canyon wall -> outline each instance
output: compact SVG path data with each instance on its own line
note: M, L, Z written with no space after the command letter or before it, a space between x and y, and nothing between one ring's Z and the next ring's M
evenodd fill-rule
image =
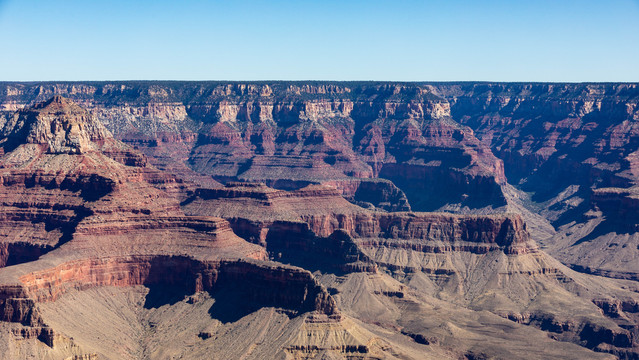
M0 83L0 125L11 124L12 112L56 95L64 95L86 107L117 137L145 152L151 163L182 178L210 188L234 180L262 181L272 187L291 190L318 183L335 185L346 198L362 206L384 210L447 211L466 213L521 212L533 229L545 229L537 240L557 254L572 245L561 240L576 232L569 224L585 224L593 212L591 197L595 188L629 188L637 184L639 157L639 86L627 83L434 83L324 82L122 82ZM514 194L503 186L509 183L526 193ZM619 204L631 206L623 212L635 213L632 201ZM182 201L188 189L177 195ZM561 258L573 265L576 259Z
M97 82L93 83L0 83L0 103L6 122L9 112L47 99L56 94L67 96L87 107L118 137L158 155L153 161L162 162L172 155L196 170L221 180L263 180L272 185L294 188L317 182L349 178L383 177L392 180L405 192L414 210L433 210L453 202L473 208L505 205L498 184L508 181L534 193L534 201L542 202L554 198L571 186L573 202L562 198L549 213L553 221L572 207L578 198L588 198L588 187L626 187L636 181L635 156L638 149L639 89L636 84L461 83L289 82L226 83L218 82Z
M296 188L313 183L382 177L395 181L406 179L400 186L414 210L434 210L452 201L473 208L506 205L499 186L506 181L502 162L474 136L472 130L455 122L451 117L449 102L424 87L411 84L332 84L272 83L246 84L158 82L133 82L120 84L98 83L1 84L0 89L0 104L7 111L17 109L57 94L68 96L89 109L119 138L141 148L148 154L157 154L150 160L161 167L168 167L166 157L173 157L193 170L224 182L231 180L259 180L280 188ZM366 188L387 186L382 182L373 182L359 192L363 196ZM357 188L343 187L348 197L357 194ZM389 201L379 200L383 209Z
M181 256L129 256L125 257L112 257L90 258L64 263L52 268L23 275L17 285L0 285L0 321L21 324L28 327L14 329L14 335L24 339L35 338L54 348L55 331L46 325L38 309L38 303L55 301L64 294L72 290L85 290L100 286L113 286L124 287L142 285L150 288L152 292L163 293L170 290L170 296L189 296L205 290L214 296L219 292L230 293L243 299L243 304L256 310L262 307L275 306L286 309L293 314L311 312L339 319L339 315L335 302L325 289L306 270L279 265L239 260L235 261L204 262ZM162 295L154 295L161 300L156 306L162 305Z
M296 341L264 346L311 356L325 350L360 354L381 350L400 354L404 346L450 351L451 341L489 342L481 350L493 355L512 345L495 345L525 327L533 339L554 339L569 345L631 357L637 355L636 285L575 272L550 257L529 233L525 222L535 210L556 225L559 236L541 243L575 269L612 276L605 267L632 271L635 247L637 191L634 186L634 153L627 156L627 168L603 160L608 152L596 153L606 164L590 159L581 167L608 171L610 182L602 172L547 184L532 180L555 160L544 157L528 175L521 178L492 153L504 155L465 111L475 111L482 90L471 84L296 83L224 84L220 83L132 82L126 83L2 84L4 109L19 111L0 114L0 326L9 330L8 344L28 343L59 350L75 342L69 334L80 335L78 343L90 344L100 336L86 335L55 312L108 301L89 295L111 292L143 299L133 307L150 316L162 316L161 322L137 318L117 328L155 332L163 321L182 326L165 315L182 308L194 324L187 343L228 345L217 336L234 338L251 331L256 337L285 332ZM63 92L91 110L58 95L29 109L18 109L32 99ZM529 106L524 118L543 119L550 108ZM539 93L549 89L510 84L510 91L532 91L542 103ZM580 98L595 85L569 85ZM599 269L579 268L574 258L599 264ZM362 329L394 335L382 339ZM606 263L622 254L622 265ZM475 105L464 109L464 95ZM464 213L422 212L437 209ZM532 199L520 189L535 190ZM246 344L248 353L261 344ZM459 123L475 124L478 131Z

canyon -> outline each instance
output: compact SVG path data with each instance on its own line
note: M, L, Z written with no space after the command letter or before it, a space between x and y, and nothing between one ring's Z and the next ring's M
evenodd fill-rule
M639 106L639 84L302 82L129 82L0 83L0 358L93 359L237 358L256 359L334 359L639 358Z

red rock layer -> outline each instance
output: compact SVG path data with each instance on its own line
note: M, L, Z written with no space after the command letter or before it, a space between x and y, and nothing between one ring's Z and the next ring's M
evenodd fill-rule
M433 94L432 89L422 86L391 84L338 85L318 84L231 84L211 83L175 88L165 84L107 84L84 86L57 84L42 86L36 89L21 86L9 92L26 103L57 93L68 95L81 101L120 137L145 149L146 153L155 157L153 163L174 172L180 172L177 167L171 169L165 157L171 157L179 163L186 161L194 169L223 181L233 179L265 181L272 185L298 182L313 183L349 178L391 177L395 172L391 169L382 170L386 164L420 166L439 162L445 177L447 172L464 174L461 184L472 183L468 189L447 188L455 200L471 207L500 206L504 204L503 196L474 199L473 184L478 176L490 179L486 187L490 194L499 193L499 184L505 182L503 166L490 150L478 141L471 130L452 121L448 102ZM433 210L445 205L442 199L432 202L422 198L422 194L438 194L430 190L432 186L413 188L406 182L408 199L418 204L416 210ZM186 128L198 129L197 141ZM187 178L196 179L187 171L182 171ZM113 98L124 98L128 101L113 102ZM433 174L418 179L427 181Z
M289 192L271 189L260 184L233 183L224 188L198 191L195 196L185 206L185 212L192 214L213 214L230 220L236 232L259 243L265 243L270 227L277 221L280 227L283 221L306 223L304 227L293 226L288 232L301 233L308 231L319 237L328 237L336 231L342 231L354 238L390 239L389 241L406 240L410 242L409 247L422 242L421 249L430 249L434 252L450 250L464 250L483 253L491 250L500 249L509 254L520 254L536 251L537 247L530 238L523 221L518 215L466 216L438 213L394 213L372 212L351 204L340 197L336 189L326 187L312 186L300 190Z
M50 345L53 333L44 324L37 311L37 302L55 300L71 289L83 289L99 286L132 286L136 285L181 287L185 294L229 288L261 306L279 306L299 312L317 311L327 315L336 315L335 302L307 270L248 260L266 258L265 250L236 236L225 219L205 216L185 216L172 192L180 185L178 180L147 165L143 156L116 140L88 113L65 99L55 98L48 102L17 114L0 144L8 151L0 157L0 188L3 224L0 228L0 265L22 264L0 269L0 320L21 323L30 328L18 331L20 336L41 338ZM112 159L113 153L133 156Z
M125 257L112 257L90 258L67 262L45 270L33 272L19 277L20 285L0 285L0 317L2 321L17 322L33 326L41 323L35 307L36 302L54 301L60 296L71 289L80 290L98 286L125 286L146 285L179 286L183 288L186 295L201 291L214 292L219 286L233 286L237 289L249 287L246 294L252 296L250 300L302 311L316 311L329 315L336 314L337 309L334 301L322 286L318 284L309 272L302 269L273 264L244 261L228 261L204 262L181 256L129 256Z
M477 137L487 144L506 164L506 169L510 180L516 183L522 179L530 190L539 193L540 201L561 191L569 184L625 187L637 179L633 156L639 147L637 121L639 117L639 89L636 84L469 84L439 86L435 91L451 101L451 112L454 117L475 130Z
M67 99L55 97L48 101L18 112L4 126L0 143L5 152L0 158L0 242L2 250L0 265L4 266L37 259L41 255L75 239L79 244L65 247L67 253L75 253L79 257L85 255L82 251L95 255L104 252L97 236L105 235L110 231L118 231L123 235L107 244L110 248L122 243L128 251L151 251L168 245L160 243L159 238L167 241L167 236L159 236L155 242L138 234L138 239L133 242L134 228L127 229L127 224L155 230L198 239L195 243L208 243L223 239L238 240L233 244L242 247L240 238L224 235L224 222L219 219L198 219L185 217L176 198L184 187L181 181L148 165L143 155L114 139L99 121L85 110ZM264 256L248 248L245 252L254 258ZM80 223L82 229L90 229L91 236L76 231ZM143 244L151 246L151 250L144 248ZM132 237L126 239L127 230Z

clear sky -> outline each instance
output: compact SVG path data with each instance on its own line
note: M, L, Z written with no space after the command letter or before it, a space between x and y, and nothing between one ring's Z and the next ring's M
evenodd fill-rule
M0 81L53 80L325 80L470 81L639 81L639 0L493 0L479 1L443 0L439 1L383 0L230 0L220 1L110 0L0 0Z

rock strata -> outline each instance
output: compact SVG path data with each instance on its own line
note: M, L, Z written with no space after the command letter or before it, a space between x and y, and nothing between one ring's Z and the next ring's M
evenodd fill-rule
M7 358L202 358L214 353L226 358L520 358L539 353L540 358L634 358L638 352L637 340L636 232L636 112L637 88L632 84L421 84L301 82L243 83L124 82L120 83L0 84L0 282L0 352Z

